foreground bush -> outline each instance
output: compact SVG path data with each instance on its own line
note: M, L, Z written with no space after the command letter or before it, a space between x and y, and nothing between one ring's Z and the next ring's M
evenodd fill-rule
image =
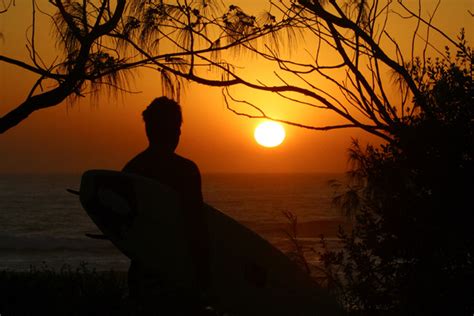
M46 266L38 268L32 267L28 272L0 271L0 314L5 315L128 315L129 308L125 299L127 294L126 281L126 274L117 272L99 272L90 269L84 264L74 270L69 266L65 266L57 271Z
M416 63L408 67L415 80L420 81L425 107L417 110L407 121L401 121L393 141L380 147L369 146L363 150L356 141L350 151L350 157L355 166L350 174L351 184L337 199L338 204L353 218L353 228L349 231L341 229L340 234L344 247L339 251L328 250L322 256L326 271L342 302L350 313L365 315L472 315L474 308L474 206L472 198L474 191L474 92L471 49L458 52L453 62L447 50L445 59L428 62L426 70ZM462 35L460 47L465 45ZM421 72L426 78L418 77Z

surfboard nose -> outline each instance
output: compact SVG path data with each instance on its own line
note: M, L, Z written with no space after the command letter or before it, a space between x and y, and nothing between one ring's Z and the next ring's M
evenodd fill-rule
M134 198L134 188L132 184L123 173L117 171L105 170L88 170L82 176L80 190L80 200L83 206L98 205L117 215L124 216L132 215L136 202Z

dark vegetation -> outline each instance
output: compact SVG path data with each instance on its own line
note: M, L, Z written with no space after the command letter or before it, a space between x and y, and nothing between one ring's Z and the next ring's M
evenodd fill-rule
M127 272L107 271L97 271L88 267L87 263L83 263L76 268L66 265L58 270L45 265L38 267L31 267L29 271L0 271L0 314L9 316L26 315L76 315L84 316L95 315L99 316L118 315L124 315L131 316L135 315L198 316L216 316L220 315L206 304L195 297L183 292L163 291L155 294L148 300L138 300L130 297L127 284Z
M90 269L84 264L74 269L69 266L65 266L58 270L53 269L47 266L33 267L28 271L21 272L11 271L0 271L0 314L5 315L130 315L130 306L126 299L127 293L126 273L111 272L99 272Z
M474 190L474 93L472 59L459 51L453 61L446 52L447 59L433 60L428 63L429 79L420 88L426 107L404 124L400 124L393 141L380 147L368 146L363 150L356 140L349 151L353 167L350 173L350 187L335 200L349 215L355 217L352 231L339 230L344 248L340 251L326 250L322 257L329 280L346 308L353 313L363 315L471 315L474 311L474 204L472 197ZM415 77L421 72L420 65L416 63L408 68Z

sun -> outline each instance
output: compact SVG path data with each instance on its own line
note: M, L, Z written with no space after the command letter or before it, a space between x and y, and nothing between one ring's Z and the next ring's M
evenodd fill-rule
M282 125L276 122L270 121L266 121L259 124L256 128L254 132L254 137L257 143L265 147L275 147L279 145L284 141L286 134L284 129Z

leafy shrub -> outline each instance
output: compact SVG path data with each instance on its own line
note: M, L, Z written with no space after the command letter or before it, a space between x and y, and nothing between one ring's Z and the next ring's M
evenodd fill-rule
M335 200L353 219L353 227L349 231L341 229L339 235L343 243L343 250L326 249L322 255L323 264L332 286L338 293L342 303L351 314L370 315L472 315L474 308L474 205L472 198L474 191L474 97L472 53L460 37L462 49L452 61L448 50L446 59L430 61L421 69L421 62L408 66L423 93L423 107L419 107L393 131L393 141L377 148L369 145L364 150L355 140L349 152L353 166L349 174L349 185Z

